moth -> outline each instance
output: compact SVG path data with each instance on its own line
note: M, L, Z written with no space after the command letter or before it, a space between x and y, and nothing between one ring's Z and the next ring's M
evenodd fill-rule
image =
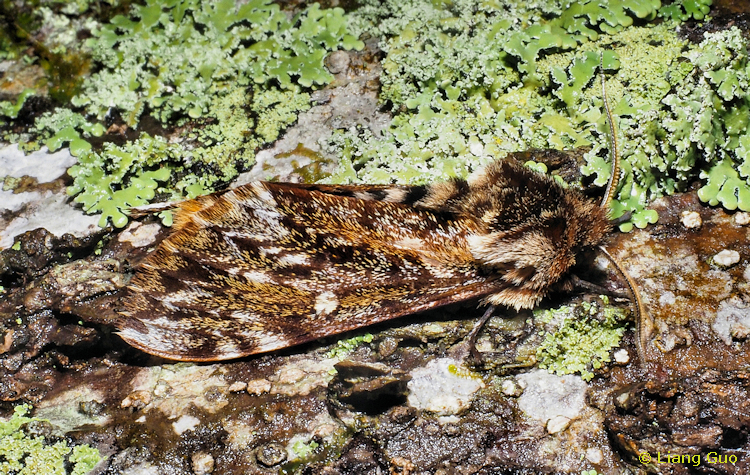
M328 185L258 182L176 204L173 231L136 271L124 298L118 326L120 336L129 344L151 354L182 361L224 360L285 348L406 315L473 299L488 305L532 309L551 291L572 289L574 281L570 271L584 251L598 247L613 227L607 213L613 187L611 179L604 202L600 206L574 188L565 188L557 182L514 161L500 159L469 178L422 186L388 185Z
M573 287L569 271L584 250L597 247L612 228L606 210L575 189L561 187L555 180L512 161L496 161L466 181L458 179L426 186L336 186L259 182L177 204L174 230L142 264L129 284L118 334L128 343L144 351L174 360L201 361L223 360L280 349L387 320L470 299L481 299L484 303L528 310L536 305L551 291Z

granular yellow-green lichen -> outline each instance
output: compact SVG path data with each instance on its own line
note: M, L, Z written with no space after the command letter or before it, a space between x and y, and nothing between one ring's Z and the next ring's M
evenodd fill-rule
M535 311L535 319L544 324L545 332L544 340L537 349L536 356L540 367L561 375L579 373L584 380L590 380L594 375L593 370L610 361L611 350L618 346L624 332L626 314L622 309L606 306L600 309L598 305L585 302L575 308L564 306L557 309Z
M25 475L83 475L91 471L101 460L98 450L86 445L78 445L70 447L65 440L54 442L50 441L44 436L29 435L27 429L30 423L41 422L49 422L42 419L26 417L31 406L25 405L15 407L13 416L7 421L0 421L0 473L4 474Z
M306 459L312 456L315 452L321 445L313 440L301 440L303 439L295 441L290 448L292 455L293 459Z

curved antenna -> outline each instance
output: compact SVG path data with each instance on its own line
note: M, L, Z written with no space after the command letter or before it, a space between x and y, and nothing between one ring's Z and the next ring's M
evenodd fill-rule
M647 361L647 345L652 334L653 330L653 322L647 312L646 312L634 281L619 265L612 255L601 245L599 249L626 281L630 293L635 306L635 318L636 346L641 365L645 365Z
M603 102L609 127L609 138L610 152L612 163L611 175L608 182L603 199L600 206L603 208L608 208L614 196L619 179L620 171L620 164L619 147L616 130L606 93L605 78L603 64L603 52L600 57L600 72Z

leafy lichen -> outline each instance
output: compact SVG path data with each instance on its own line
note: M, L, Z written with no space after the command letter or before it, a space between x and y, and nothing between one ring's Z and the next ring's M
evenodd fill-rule
M669 4L662 6L659 10L659 15L674 20L684 21L693 18L696 20L703 20L708 14L713 1L711 0L675 0Z
M690 182L702 178L701 200L731 208L748 209L750 139L745 132L748 118L747 42L736 29L707 35L702 44L689 44L677 36L677 21L705 18L712 0L676 0L664 5L658 0L542 0L366 1L350 13L312 5L291 17L269 0L254 0L237 7L233 1L149 0L99 26L92 22L93 37L88 42L94 74L85 82L72 110L62 108L37 120L36 133L53 148L67 144L80 160L71 190L89 211L103 211L119 225L125 222L122 209L155 194L172 199L209 192L252 165L257 149L271 142L310 105L308 92L332 80L322 61L332 49L363 47L356 38L363 32L380 37L383 52L380 100L395 116L382 136L363 128L336 132L327 147L341 158L341 167L328 181L340 183L357 181L419 183L462 175L507 153L526 149L591 147L582 171L603 186L609 176L608 133L597 76L598 59L603 58L608 93L618 127L624 172L612 211L614 218L631 210L633 219L621 228L642 227L656 220L656 213L645 208L651 199L685 189ZM102 134L101 120L121 119L132 128L144 128L143 114L149 114L171 132L165 160L144 164L137 155L124 174L108 183L93 170L122 171L122 157L156 139L161 129L117 147L112 145L92 150L90 138ZM61 26L55 45L75 47ZM3 103L7 118L24 102ZM168 170L169 176L149 176L159 168ZM65 13L72 15L89 8L85 5ZM65 23L57 11L54 24ZM54 15L40 10L38 18ZM661 16L660 24L648 23Z
M617 218L630 210L632 219L620 227L625 230L655 222L658 214L645 208L650 200L685 189L696 178L707 180L699 195L706 202L745 210L750 189L745 159L750 143L744 132L748 118L747 43L736 29L708 35L703 43L693 46L677 36L675 22L644 25L657 17L702 18L711 2L698 0L676 1L662 8L660 1L601 0L582 2L503 2L502 9L492 2L460 1L445 3L412 0L408 7L386 3L379 9L369 5L354 13L356 26L371 22L385 36L381 47L385 50L382 101L396 112L389 129L377 137L362 128L343 131L333 137L329 146L343 156L341 171L328 180L339 183L357 181L418 183L466 173L505 153L535 148L571 148L591 145L582 171L602 187L610 176L608 128L603 111L602 91L596 78L601 57L607 77L606 88L615 117L624 166L612 213ZM394 8L403 19L388 18Z
M171 199L190 198L213 190L218 185L229 181L254 163L255 151L278 138L281 131L295 121L299 113L310 108L309 90L333 80L323 63L326 53L338 48L363 48L363 44L348 33L343 9L322 9L315 3L290 18L269 0L254 0L237 7L233 1L203 2L196 0L149 0L143 5L133 4L129 14L115 16L110 22L93 29L94 36L86 42L96 72L84 81L81 92L72 101L73 108L59 108L36 119L35 137L54 150L67 145L79 162L68 171L75 181L68 191L90 213L102 213L101 226L110 222L119 228L127 223L126 209L148 203L158 194ZM140 128L144 112L152 116L166 129L179 127L169 140L144 132L120 145L108 141L99 149L92 147L90 137L103 135L102 121L121 118L129 128Z
M333 79L323 65L325 53L340 46L351 48L362 46L346 32L346 22L341 9L322 10L315 3L290 20L271 0L253 0L238 7L233 0L221 0L217 2L148 0L145 5L133 5L130 16L118 15L100 29L88 43L94 59L101 69L91 77L73 103L102 119L113 107L124 113L125 123L136 127L140 116L147 107L154 117L165 123L178 116L193 118L204 117L209 111L212 95L234 82L240 85L261 84L277 81L284 90L294 90L297 84L306 87L326 84Z
M74 178L74 184L68 188L68 194L75 196L74 201L83 205L83 209L88 213L100 212L102 214L99 225L105 227L109 219L117 227L122 227L129 221L126 212L128 208L145 205L155 196L158 186L170 178L171 171L167 163L179 152L177 147L169 144L162 138L144 135L137 140L119 147L111 143L105 143L103 152L83 151L78 157L78 163L68 170L68 174Z
M469 0L441 3L412 0L408 9L401 2L385 3L380 10L368 5L353 14L357 25L365 24L368 20L386 36L381 45L387 54L383 61L381 100L397 112L384 137L374 137L365 130L351 130L333 137L331 147L345 155L342 171L329 179L335 183L356 180L378 182L388 181L417 182L466 175L468 171L508 152L537 148L567 148L588 145L603 138L605 127L599 90L593 80L605 37L591 44L592 28L604 28L605 32L619 31L633 22L633 17L641 21L656 18L659 1L535 2L476 2ZM619 53L606 52L605 68L617 71ZM388 20L393 9L410 21Z
M713 205L720 204L726 208L748 210L750 190L747 173L745 139L748 117L748 81L747 42L736 28L706 35L703 42L684 51L675 47L669 49L659 46L660 55L649 63L643 54L635 56L644 60L630 69L633 73L641 72L656 79L628 92L618 111L625 176L622 182L617 202L612 205L615 218L628 210L635 210L633 222L640 227L655 221L655 212L643 209L647 202L655 198L685 189L689 183L697 178L706 179L705 184L698 192L700 198ZM599 174L599 180L606 180L610 171L600 158L599 149L595 147L586 157L588 163L583 172ZM660 35L660 41L669 41L669 35ZM649 92L636 97L638 89Z
M45 145L52 151L57 150L67 144L75 157L91 149L91 145L86 139L93 137L99 137L103 135L105 130L102 124L89 121L82 115L66 108L60 108L52 112L45 113L36 119L34 129L39 140L44 140Z
M27 404L15 407L13 416L8 421L0 421L0 473L22 475L36 475L40 474L59 475L83 475L91 471L101 460L98 450L87 445L76 445L72 447L64 440L52 443L43 436L30 435L26 428L31 423L49 421L25 416L31 408Z
M35 90L27 87L16 99L15 102L7 101L0 101L0 124L2 124L4 120L16 118L19 112L23 106L26 100L34 94Z

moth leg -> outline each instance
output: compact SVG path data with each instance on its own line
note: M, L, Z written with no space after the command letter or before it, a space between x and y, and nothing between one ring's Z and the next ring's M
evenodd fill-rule
M476 348L476 341L481 330L489 319L494 313L496 306L492 305L488 305L487 310L476 324L468 336L467 341L469 352L473 361L480 361L481 357L480 353Z
M630 220L632 216L633 212L631 211L626 211L624 214L617 218L611 220L611 222L613 226L617 226L626 222Z
M494 305L489 305L483 315L473 328L467 337L451 352L455 358L463 360L469 357L475 362L481 361L481 354L476 348L476 341L481 330L488 320L494 313L496 306Z

